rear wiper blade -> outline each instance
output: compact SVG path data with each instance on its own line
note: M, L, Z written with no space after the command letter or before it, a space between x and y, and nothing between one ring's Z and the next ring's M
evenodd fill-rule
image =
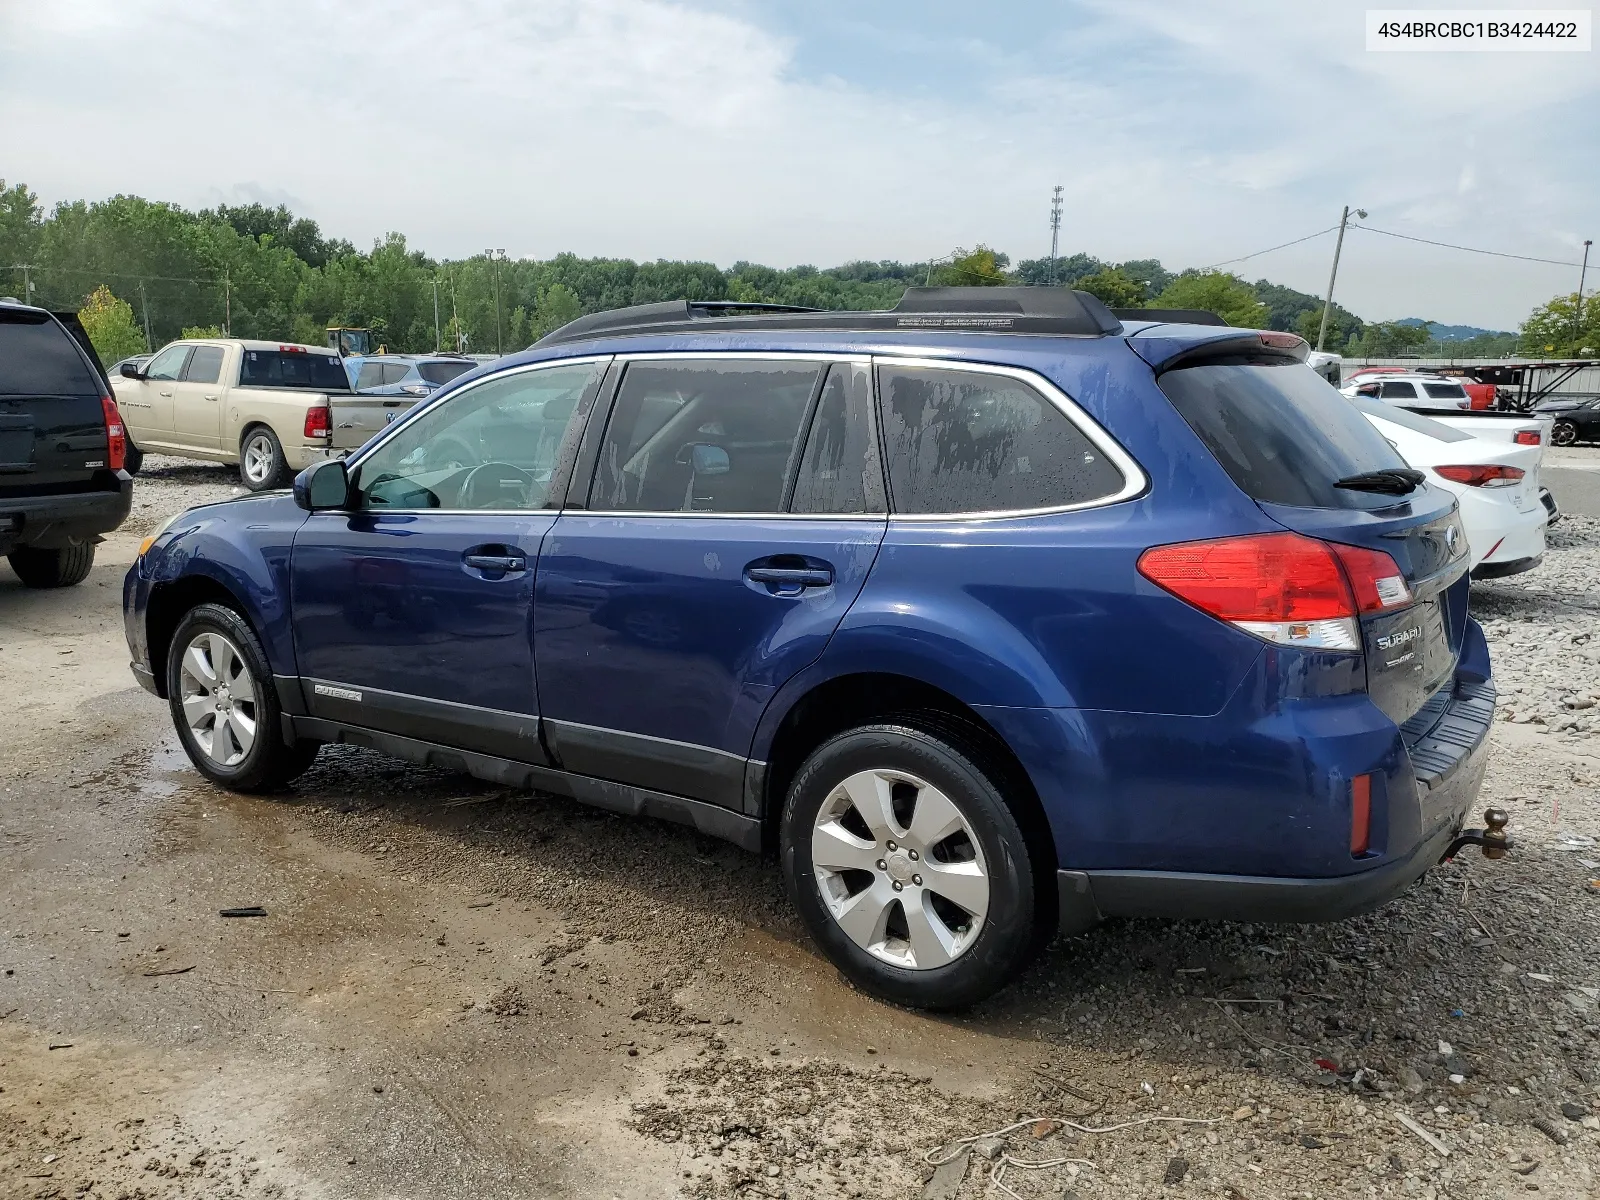
M1385 468L1353 475L1338 480L1333 486L1340 488L1386 494L1405 495L1424 484L1425 476L1422 472L1408 468Z

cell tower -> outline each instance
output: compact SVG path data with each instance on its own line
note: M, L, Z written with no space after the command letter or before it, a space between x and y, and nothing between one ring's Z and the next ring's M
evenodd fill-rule
M1050 218L1051 238L1049 274L1049 284L1054 287L1056 281L1056 265L1058 254L1059 233L1062 213L1062 185L1056 185L1053 190L1053 194Z

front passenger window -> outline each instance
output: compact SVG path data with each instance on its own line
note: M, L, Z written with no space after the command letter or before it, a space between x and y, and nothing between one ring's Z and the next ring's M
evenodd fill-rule
M528 510L546 507L558 450L569 428L588 407L580 403L586 390L597 385L603 364L583 363L516 372L484 380L419 413L362 460L355 473L361 508L377 511L428 509L475 510Z
M170 346L160 352L146 367L146 378L153 381L175 381L179 379L192 348L188 345Z

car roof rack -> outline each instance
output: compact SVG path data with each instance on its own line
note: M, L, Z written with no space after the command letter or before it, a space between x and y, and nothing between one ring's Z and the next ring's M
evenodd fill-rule
M536 345L545 346L607 337L678 333L773 331L808 332L894 332L932 330L1061 336L1096 337L1122 332L1119 319L1093 294L1057 287L909 287L893 310L819 310L799 306L723 301L677 300L600 312L581 317L543 337Z
M1162 323L1179 323L1210 326L1228 327L1229 323L1217 314L1206 310L1184 309L1160 309L1152 308L1130 309L1119 308L1111 310L1119 320L1135 320Z

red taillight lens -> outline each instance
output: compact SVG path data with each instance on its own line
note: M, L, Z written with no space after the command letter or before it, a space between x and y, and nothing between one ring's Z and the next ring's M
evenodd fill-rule
M1328 544L1287 532L1201 541L1156 547L1142 553L1137 565L1141 575L1211 615L1227 621L1304 621L1351 617L1358 611L1343 573Z
M1518 485L1524 477L1525 472L1519 468L1496 464L1481 465L1455 465L1434 467L1435 472L1447 480L1475 487L1504 487Z
M1350 841L1350 852L1352 856L1359 856L1368 852L1370 845L1371 806L1371 775L1360 775L1353 779L1351 785L1351 797L1352 807Z
M112 470L120 470L126 466L127 437L120 413L114 400L109 396L102 395L102 409L107 432L107 467Z
M1281 331L1260 331L1259 338L1263 345L1270 347L1294 351L1303 348L1309 351L1309 343L1297 334Z
M317 406L308 409L304 418L303 436L308 439L329 437L331 432L331 421L329 409L325 406Z
M1361 613L1377 612L1411 602L1412 596L1401 570L1391 556L1383 552L1350 545L1333 543L1329 546L1342 564Z
M1514 436L1515 443L1519 445L1536 446L1541 444L1540 432L1536 429L1517 431Z

